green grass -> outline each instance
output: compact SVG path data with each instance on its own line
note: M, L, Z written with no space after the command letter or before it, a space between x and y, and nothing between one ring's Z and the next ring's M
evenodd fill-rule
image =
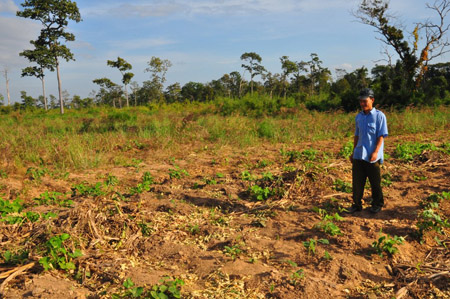
M0 120L0 149L8 163L17 168L39 167L59 171L91 169L112 164L111 156L120 151L126 155L130 152L144 150L150 147L154 149L174 150L199 141L218 147L231 145L235 147L244 148L262 145L266 142L292 144L308 141L312 142L327 139L337 139L343 143L348 137L353 135L355 113L331 112L320 112L299 110L288 116L265 116L261 118L261 114L235 113L225 116L217 112L218 107L207 103L183 104L163 105L157 109L146 107L119 109L103 107L81 110L68 110L62 116L56 111L13 112L2 116ZM401 111L386 111L391 136L406 133L430 133L448 128L450 117L450 108L445 106L436 108L408 109ZM183 124L183 119L190 113L196 116L190 121ZM314 160L316 153L308 152L303 155L309 154L308 159ZM349 150L345 147L340 155L347 157ZM449 151L449 144L443 144L441 151ZM253 100L247 99L246 105L252 106ZM268 101L260 107L254 103L256 108L267 107ZM401 159L409 160L410 156ZM413 150L412 156L417 153Z

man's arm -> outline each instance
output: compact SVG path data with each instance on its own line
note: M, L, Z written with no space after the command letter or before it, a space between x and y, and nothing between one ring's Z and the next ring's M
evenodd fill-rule
M381 136L377 138L376 147L374 151L371 155L370 160L371 162L377 160L378 154L379 151L383 142L384 138L385 137Z

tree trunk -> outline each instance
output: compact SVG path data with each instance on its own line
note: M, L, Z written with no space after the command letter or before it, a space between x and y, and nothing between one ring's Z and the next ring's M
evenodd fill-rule
M62 96L61 80L60 76L59 65L58 59L56 56L56 68L57 72L58 88L59 95L60 109L60 114L64 114L64 104Z
M127 86L125 83L125 88L126 102L127 107L129 107L129 98L127 90Z
M12 105L11 104L10 97L9 85L8 72L6 68L5 70L5 74L6 84L7 96L8 102L8 106Z
M45 80L43 76L41 79L43 92L44 108L47 112L48 109L46 96L45 89Z

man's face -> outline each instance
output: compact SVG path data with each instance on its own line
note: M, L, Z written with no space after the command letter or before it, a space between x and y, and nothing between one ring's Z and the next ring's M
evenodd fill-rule
M359 99L359 101L361 108L364 112L368 112L372 110L373 106L374 98L366 97L368 98L365 98Z

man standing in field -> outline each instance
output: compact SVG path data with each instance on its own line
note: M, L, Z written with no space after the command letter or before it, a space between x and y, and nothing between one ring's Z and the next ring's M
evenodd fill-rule
M358 113L355 120L356 126L354 140L354 149L350 159L352 163L352 177L353 199L353 204L347 212L354 213L362 210L362 201L365 183L368 177L371 186L372 194L372 205L369 212L377 213L382 209L384 202L381 184L381 175L380 166L383 162L383 158L384 138L388 135L387 122L384 113L374 108L374 93L371 89L367 88L360 91L359 101L362 111Z

